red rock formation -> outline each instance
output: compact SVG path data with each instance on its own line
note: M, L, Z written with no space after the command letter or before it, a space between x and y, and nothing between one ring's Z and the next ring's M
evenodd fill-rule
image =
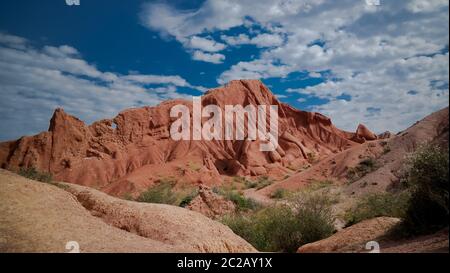
M224 215L234 213L236 209L234 203L228 200L222 196L215 193L207 186L201 185L199 189L198 195L190 202L186 208L200 213L210 218L214 219Z
M162 103L154 107L145 107L125 110L112 119L101 120L89 126L60 109L56 110L51 120L49 130L34 136L26 136L15 141L0 143L0 163L3 168L35 167L41 170L51 172L56 179L98 188L115 195L140 192L162 177L173 177L180 182L213 184L221 182L221 175L262 175L283 176L287 171L286 167L300 167L312 157L319 159L357 145L361 139L370 140L377 137L366 128L360 125L356 134L343 131L336 128L328 117L317 113L301 111L278 101L268 88L257 80L236 80L222 87L210 90L202 98L202 105L216 104L223 109L225 105L277 105L279 117L279 147L274 152L260 152L259 147L260 141L203 141L175 141L171 139L169 133L172 120L169 115L171 107L177 104L183 104L192 109L192 102L184 100L173 100Z
M365 125L361 124L359 124L357 128L355 136L354 136L353 140L359 143L363 143L368 140L374 140L378 139L378 136L369 130Z

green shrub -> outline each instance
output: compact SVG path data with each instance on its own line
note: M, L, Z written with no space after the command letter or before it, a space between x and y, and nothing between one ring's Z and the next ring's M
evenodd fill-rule
M266 187L272 184L274 181L267 176L261 176L263 177L259 177L256 183L257 183L256 189L258 190Z
M257 186L257 182L250 180L245 177L238 176L234 176L236 177L233 177L233 182L239 184L244 185L242 186L246 189L252 188L256 188Z
M250 180L244 177L236 176L234 176L232 182L234 183L243 185L246 189L252 188L256 188L258 190L268 186L272 184L274 181L267 176L262 176L260 177L255 181Z
M20 168L18 172L18 174L27 178L38 181L46 183L52 183L53 180L52 175L53 174L38 171L36 168L32 167L30 168Z
M190 204L193 199L198 196L199 193L197 188L196 190L194 190L190 193L182 198L179 204L180 207L185 207Z
M300 200L295 199L290 205L284 204L271 206L249 214L240 214L222 217L222 222L227 225L237 234L249 242L257 249L261 251L280 252L295 252L301 245L325 238L331 235L334 230L330 206L326 196L316 196L302 195Z
M313 194L301 193L299 196L295 197L293 203L296 216L299 220L299 229L302 236L301 237L300 245L302 245L323 239L333 234L334 230L334 224L333 226L334 219L332 211L332 205L334 202L332 198L325 194Z
M140 195L137 199L138 202L155 203L168 204L173 205L177 202L177 197L172 188L173 188L174 184L173 182L163 181L152 187L151 187L146 191L140 194Z
M134 200L132 195L129 193L125 193L122 197L122 199L130 201L133 201Z
M325 188L327 188L333 185L334 183L333 181L329 180L314 180L303 189L306 191L311 191L311 192L319 190Z
M448 148L444 149L434 145L427 145L419 148L410 158L408 162L407 185L411 188L412 194L402 226L405 233L413 235L430 233L449 225L449 161Z
M258 183L256 182L247 180L245 183L245 187L248 189L252 188L256 188L258 185Z
M247 198L240 193L236 191L228 191L226 192L222 192L222 195L227 199L231 201L235 204L238 211L255 210L259 209L261 207L259 203L250 198Z
M374 171L378 169L379 166L374 158L368 158L363 160L358 164L358 165L352 168L349 168L347 172L347 178L349 181L351 183L363 177L369 173Z
M297 230L298 220L291 209L285 205L280 205L278 206L269 207L250 215L237 215L225 216L222 220L223 223L227 225L238 235L245 239L257 249L261 251L277 252L279 251L294 252L299 246L301 236Z
M285 198L288 194L288 191L286 189L280 188L278 189L277 189L271 194L271 198L276 199L281 199Z
M346 225L350 226L364 220L382 216L395 217L400 218L404 217L409 202L410 194L408 191L404 191L396 194L390 193L381 193L369 194L360 199L354 207L349 210L345 213L344 218L346 221Z

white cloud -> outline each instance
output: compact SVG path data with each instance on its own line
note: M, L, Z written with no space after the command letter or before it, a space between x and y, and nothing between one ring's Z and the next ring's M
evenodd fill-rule
M225 59L225 57L223 54L215 53L206 53L198 50L194 52L193 57L192 55L193 60L195 60L213 63L216 64L222 63Z
M16 36L3 33L0 32L0 44L8 44L10 47L15 48L24 48L27 42L27 40L21 37Z
M215 52L220 51L226 48L226 45L222 43L217 42L213 40L201 37L196 36L192 36L189 40L187 47L195 49L199 49L203 51L210 52Z
M278 34L274 34L264 33L256 36L252 38L245 34L240 34L236 36L230 36L222 35L221 38L223 40L228 44L231 45L236 45L251 44L256 45L256 46L261 48L268 47L274 47L279 46L283 44L283 37Z
M146 84L171 84L175 86L185 87L190 85L186 80L179 76L172 76L152 75L131 74L131 75L124 76L121 78L132 82Z
M368 6L365 1L268 1L230 1L239 12L228 13L235 23L244 18L252 18L240 25L248 29L248 33L231 36L221 35L222 40L230 45L249 44L257 44L251 36L253 26L257 26L265 32L282 37L283 41L272 47L263 48L258 59L234 64L217 79L219 83L240 78L255 78L288 77L291 72L307 72L311 78L322 77L319 72L326 72L325 83L307 88L287 91L307 94L299 101L308 103L308 98L321 97L329 102L311 109L329 114L338 126L353 131L359 122L365 123L374 130L380 132L386 130L398 131L408 126L421 117L448 105L449 90L448 65L448 39L449 27L448 1L444 0L381 1L381 6ZM200 28L214 31L215 27L198 24ZM209 1L198 10L210 5L214 5L217 1ZM215 14L211 12L207 17L214 18ZM350 99L341 99L344 94Z
M378 132L386 130L398 131L408 126L421 117L448 105L448 21L448 1L414 1L396 2L382 1L380 7L367 6L364 1L356 1L323 1L308 6L308 1L287 1L304 8L296 9L294 5L287 10L280 1L258 2L259 8L246 1L234 4L249 12L245 16L250 16L255 24L269 32L277 33L286 37L284 42L276 47L263 49L258 59L234 64L217 79L219 83L240 78L257 78L288 77L291 72L308 72L310 77L321 77L318 72L327 72L326 82L317 86L289 91L327 99L329 102L311 109L329 114L338 126L353 131L359 122L365 123L371 128ZM234 36L222 35L221 39L230 45L251 44L253 40L247 33ZM344 100L339 98L344 94L352 98ZM308 102L308 98L302 98L299 102Z
M164 100L174 98L188 98L190 97L177 91L177 87L187 87L204 92L206 88L194 86L178 75L149 75L135 74L125 75L109 72L103 72L80 58L77 50L69 46L62 46L58 47L46 46L40 49L33 46L24 39L16 36L10 36L0 33L0 108L0 116L4 119L0 125L0 140L17 138L24 134L34 134L46 129L53 110L57 107L63 107L67 112L76 116L87 122L92 122L99 119L113 117L120 111L127 108L148 105L154 105Z
M256 45L259 47L273 47L282 45L283 41L283 38L280 36L281 35L264 33L265 34L260 34L255 37L251 39L251 43Z
M412 0L407 4L408 9L415 13L422 12L430 12L435 11L439 9L448 5L448 1L446 0L426 0L428 1L420 0Z
M322 76L321 74L313 71L314 72L309 72L308 76L311 78L321 78Z
M241 34L234 36L221 35L221 39L227 43L228 44L233 46L238 45L246 44L250 44L252 42L250 42L251 40L248 35L244 34L241 33Z

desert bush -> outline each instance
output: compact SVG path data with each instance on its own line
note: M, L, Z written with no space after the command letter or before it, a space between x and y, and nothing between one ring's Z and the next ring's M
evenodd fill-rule
M333 224L333 220L328 200L324 195L319 196L303 195L295 197L303 199L293 199L292 203L275 205L251 213L226 216L222 218L222 222L227 225L237 234L248 241L256 248L261 251L280 252L295 252L301 245L325 238L331 235L334 231Z
M190 193L186 195L183 197L182 198L179 204L180 207L185 207L190 204L193 199L198 196L199 193L197 188Z
M272 184L274 181L267 176L261 176L263 177L259 177L256 183L257 183L256 188L257 190L258 188L258 190L268 186Z
M333 181L329 180L314 180L303 189L306 191L311 191L311 192L315 191L332 186L334 183Z
M223 223L227 225L238 235L245 239L257 249L261 251L265 251L276 252L280 251L293 252L298 248L301 236L297 230L298 224L298 220L291 209L285 205L279 205L277 206L269 207L250 215L236 214L238 215L225 216L222 220Z
M281 199L285 198L288 194L288 191L286 189L280 188L278 189L277 189L271 194L271 198L276 199Z
M223 196L227 199L231 201L235 204L238 211L255 210L259 209L261 207L260 206L257 202L250 198L247 198L240 193L236 191L228 191L223 193Z
M409 201L410 195L408 191L404 191L399 193L379 193L369 194L361 198L354 207L350 209L345 213L344 218L346 222L346 226L350 226L364 220L382 216L395 217L400 218L404 217Z
M300 244L301 245L316 241L328 237L334 232L334 217L332 211L333 198L330 198L327 194L321 193L305 193L303 192L292 198L292 203L296 216L299 221L299 229L302 234Z
M177 196L173 190L174 183L171 181L163 181L150 188L146 191L140 194L136 201L140 202L153 203L157 203L175 205L177 201Z
M245 189L254 188L256 188L258 190L268 186L272 184L274 181L267 176L263 176L259 177L256 181L247 179L248 178L238 176L234 176L232 182L238 184L243 185Z
M232 189L224 187L215 187L211 190L215 193L221 195L227 199L227 200L231 201L235 204L238 211L257 210L261 207L261 205L253 199L245 197L242 193L234 189Z
M125 193L124 195L123 193L122 199L129 201L133 201L134 199L132 195L130 194L132 193Z
M258 182L250 180L245 177L238 176L234 176L236 177L233 177L233 182L241 185L246 189L252 188L256 188L258 184L256 183Z
M348 169L347 174L347 178L349 182L353 182L363 177L369 173L375 171L379 166L374 158L368 158L359 162L357 166Z
M36 168L32 167L30 168L20 168L18 172L18 174L29 179L30 179L46 183L52 183L53 181L52 174L38 171Z
M314 153L310 152L312 153L307 153L307 159L308 163L312 164L318 162L318 158L317 160L315 153Z
M408 160L407 184L410 188L412 195L402 224L404 232L413 235L430 233L449 225L449 161L448 148L441 148L435 145L426 145L419 148Z

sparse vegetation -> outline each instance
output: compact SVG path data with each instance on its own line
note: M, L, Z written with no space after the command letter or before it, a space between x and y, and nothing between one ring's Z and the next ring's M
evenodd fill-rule
M274 181L270 178L267 176L263 176L259 177L256 181L250 180L245 177L244 177L237 176L233 177L232 183L235 184L242 185L241 190L242 188L247 189L254 188L258 190L268 186L272 184ZM236 189L236 187L233 188Z
M234 232L248 241L256 248L261 251L283 252L295 252L301 245L325 238L331 235L334 231L330 205L329 201L325 195L304 195L296 197L289 205L276 205L259 210L251 213L226 216L221 221L230 227Z
M304 190L307 191L311 191L311 192L315 191L332 186L333 185L333 181L329 180L315 180L306 186Z
M267 176L261 176L263 177L259 177L256 183L257 183L256 188L258 190L266 187L272 184L274 181Z
M282 188L278 188L280 189L276 189L271 195L271 198L276 199L281 199L285 198L288 194L289 193L288 190Z
M133 201L134 200L133 196L129 193L125 193L122 198L122 199L130 201Z
M52 183L53 181L53 179L52 174L38 171L36 168L32 167L30 168L20 168L18 172L18 174L27 178L30 179L46 183Z
M189 161L191 162L188 162L187 167L192 171L198 172L201 168L202 167L199 163L193 162Z
M236 177L233 177L233 183L235 183L241 185L243 189L244 188L247 189L252 188L256 188L257 184L257 182L250 180L245 177L238 176L234 176Z
M344 218L346 222L346 226L350 226L357 223L367 219L383 216L395 217L400 218L404 217L408 204L410 196L409 192L405 191L403 192L394 194L392 193L381 193L369 194L360 199L354 207L349 210L345 213Z
M317 162L318 160L315 154L316 153L311 152L309 153L307 153L307 159L308 163L312 164Z
M409 202L401 228L404 235L411 235L431 233L449 225L449 161L448 148L444 149L434 145L426 145L421 147L409 158L408 163L407 186L409 186L412 193L410 202Z
M213 188L213 192L217 194L219 194L223 196L227 199L231 201L235 204L238 211L242 211L257 210L262 206L251 198L247 198L244 196L239 192L235 190L226 190L219 188Z
M163 180L156 185L150 188L146 191L140 194L136 201L140 202L153 203L157 203L175 205L177 201L177 195L173 192L174 181Z
M361 161L360 161L358 165L352 168L349 168L347 172L347 178L349 181L349 183L351 183L378 169L379 167L375 159L371 158L368 158Z
M54 181L51 173L44 172L40 172L40 171L33 167L29 168L21 168L17 171L17 175L18 174L29 179L49 184L57 187L64 190L67 190L69 186L65 184L58 182Z
M193 190L193 191L182 198L179 204L180 207L185 207L190 204L190 203L194 198L198 196L199 192L198 193L198 189Z

